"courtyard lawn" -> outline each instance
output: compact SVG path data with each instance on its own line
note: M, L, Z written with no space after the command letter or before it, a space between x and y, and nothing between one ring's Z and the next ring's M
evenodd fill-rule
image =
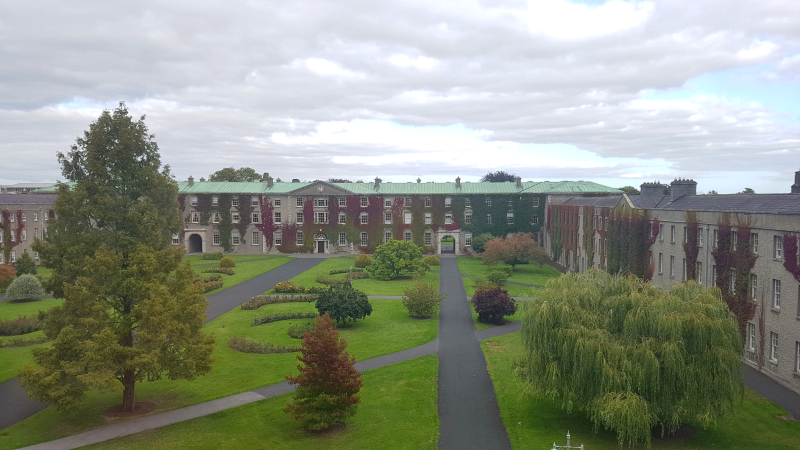
M356 415L346 420L344 430L332 433L306 433L281 410L291 399L291 393L203 417L85 447L92 450L167 448L172 449L228 449L257 448L310 450L387 448L408 449L435 449L438 440L437 391L437 373L438 359L434 354L363 372L364 385L358 395L361 399Z
M237 262L236 267L233 268L234 275L230 276L225 274L220 274L225 283L222 288L211 291L204 295L212 295L216 293L269 271L293 260L293 257L281 256L274 256L257 260L243 261ZM211 266L196 266L193 260L191 265L197 274L202 276L213 275L204 273L203 270L219 266L217 261L205 261L216 264ZM198 255L183 258L190 261ZM241 259L245 255L236 255Z
M544 286L547 280L561 276L560 272L552 267L547 265L540 266L535 262L530 264L518 265L507 281L539 286ZM464 275L471 276L475 275L488 276L493 267L484 265L480 258L465 256L458 256L457 261L459 271Z
M284 381L284 375L296 372L298 353L272 354L246 354L228 348L229 337L243 335L248 338L266 342L300 345L300 340L291 339L286 333L290 323L309 322L314 319L280 321L250 328L251 319L262 315L290 311L315 311L313 302L264 305L257 310L248 311L236 308L206 325L204 330L216 336L213 367L211 372L192 381L162 379L158 381L137 383L136 400L155 403L157 413L207 401ZM348 341L350 353L358 360L368 359L423 344L436 338L438 330L438 317L427 320L410 319L400 300L371 300L374 312L364 320L359 320L354 326L341 328L341 335ZM8 436L0 437L0 449L13 448L56 439L119 421L118 419L106 419L102 414L108 408L121 402L121 391L103 392L92 390L86 394L85 402L70 412L59 412L53 408L49 408L3 431Z
M532 287L516 285L512 284L506 284L501 288L509 292L509 295L513 297L523 297L530 298L532 295ZM475 286L471 278L462 278L463 283L468 296L472 296L475 292Z
M30 352L31 349L46 346L50 344L38 344L33 346L0 348L0 382L16 377L19 370L26 363L33 363L33 358ZM58 299L46 298L41 300L26 302L18 302L6 301L0 302L0 320L12 320L22 315L32 316L36 316L40 310L48 310L63 303L63 299ZM41 330L35 332L22 335L16 337L33 338L37 338L45 336ZM4 342L14 337L0 337L0 342Z
M601 427L596 435L592 430L593 426L583 413L575 409L568 415L559 402L544 398L528 398L521 395L522 386L515 380L512 374L514 359L522 355L523 349L519 332L483 341L482 347L494 386L503 419L514 449L548 449L555 442L560 445L565 445L567 431L571 434L572 446L584 444L590 450L619 450L616 434ZM732 418L720 421L716 426L705 430L699 426L695 426L696 434L693 438L680 441L670 441L652 440L652 449L713 449L746 450L766 447L771 450L787 450L800 448L800 422L782 420L776 416L788 414L783 409L748 388L743 403L738 406L738 411ZM646 448L641 444L636 448Z
M232 258L236 263L254 261L275 258L286 258L288 255L279 254L275 255L230 255L226 254L223 256ZM220 260L204 260L202 254L194 254L196 255L184 256L182 261L191 261L193 266L202 265L205 267L216 267Z
M524 302L517 302L517 310L515 314L507 316L505 316L505 320L506 324L509 323L517 322L521 319L523 314ZM497 327L498 326L504 326L502 325L488 324L482 323L478 321L478 313L474 311L474 307L471 306L473 320L476 330L480 330Z
M316 282L316 277L321 276L336 279L343 279L348 275L344 273L334 275L330 275L330 271L336 269L345 269L350 267L354 267L354 259L340 257L327 259L303 273L289 280L297 285L308 286L318 286L325 287L325 285ZM391 296L403 296L403 290L412 286L414 282L411 276L405 276L387 281L383 281L372 278L356 280L353 281L353 287L362 291L368 295ZM427 272L424 279L425 282L434 284L438 286L439 282L439 273Z
M59 306L63 303L63 299L44 298L39 300L18 302L16 301L4 301L0 302L0 320L10 320L15 319L19 316L36 316L40 310L45 311L55 306Z

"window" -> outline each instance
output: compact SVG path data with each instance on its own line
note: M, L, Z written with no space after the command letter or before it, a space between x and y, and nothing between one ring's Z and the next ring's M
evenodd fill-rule
M212 235L212 241L213 245L220 245L220 236L219 232L215 231Z
M698 233L697 237L698 241L698 245L699 247L703 247L703 231L702 229L698 229Z
M260 245L260 241L259 232L254 230L252 233L251 244L254 245Z
M472 213L465 213L465 224L472 224Z
M36 222L38 221L38 213L34 212L33 215L33 221Z
M663 274L663 253L659 253L658 256L658 272L659 274Z
M338 199L338 203L339 207L346 207L346 197L339 197Z
M712 269L710 283L711 281L712 286L716 286L717 278L716 269L716 265L712 265Z
M392 222L392 213L390 212L385 212L384 215L384 220L385 224L391 224Z
M428 246L432 245L432 233L430 232L425 232L424 237L424 245Z
M735 291L736 271L736 270L732 268L730 272L731 277L730 286L730 290L733 294Z
M346 237L346 233L344 232L340 232L339 235L339 245L341 246L345 246L347 243Z
M780 309L781 295L781 281L773 278L773 302L772 307L778 310Z
M683 241L684 243L688 243L688 227L683 227Z
M276 246L281 245L282 245L282 231L276 231L274 235L274 243Z
M303 207L304 205L304 199L301 197L297 197L296 200L296 207Z
M299 224L304 224L304 213L302 212L297 212L296 215L296 223Z
M737 247L738 237L738 232L736 231L731 231L731 242L732 250L735 251L736 251Z
M774 249L773 258L776 259L781 259L782 257L782 237L780 236L774 236Z
M234 223L235 224L240 222L240 214L238 213L232 213L232 223ZM275 213L279 218L280 214L281 213Z
M304 235L303 231L297 231L296 236L296 245L300 246L304 245Z
M411 230L405 230L404 233L404 240L409 242L412 241L412 234Z
M22 241L26 241L27 239L27 229L23 229L22 231L22 235L21 239Z
M199 219L200 217L198 212L194 211L191 214L191 219L192 223L199 223Z
M432 217L431 213L425 213L425 224L431 224L432 222Z
M220 215L218 212L214 212L212 218L213 223L219 223L220 221Z
M702 285L704 281L704 276L702 266L702 262L698 261L697 264L697 282Z
M393 198L389 197L385 197L384 200L384 206L387 207L392 207L393 203Z
M491 214L487 214L486 221L487 224L492 224L492 218Z
M432 201L431 197L426 197L425 200L425 207L431 207L432 205Z
M344 213L339 213L338 219L338 223L341 224L346 224L346 214Z
M16 215L12 213L10 216L10 222L13 223L15 222L15 217Z
M514 200L510 199L508 201L508 207L513 207L513 201Z
M274 218L273 223L277 224L281 223L281 213L279 212L274 212Z
M778 333L770 332L770 339L771 343L770 348L770 360L777 363L778 351Z
M172 244L175 245L179 245L180 241L179 236L178 234L173 234L172 237Z
M4 253L2 252L0 252L0 264L4 264L5 263L4 258Z
M258 223L260 222L259 213L252 213L251 216L251 222L254 223Z
M795 357L795 372L800 372L800 342L796 342Z
M465 233L465 246L471 246L472 237L472 233Z
M514 213L512 212L508 212L507 215L507 223L509 224L513 224L514 222Z
M663 236L664 238L663 231L663 224L659 224L659 241L663 241Z
M257 196L253 196L252 198L251 196L251 206L258 206L259 204L259 199Z
M713 246L714 248L718 248L719 234L719 230L717 229L715 229L713 233L713 239L714 243Z
M538 208L539 206L539 198L537 197L532 199L532 207L534 208Z
M757 300L757 296L758 280L757 275L753 273L754 274L750 274L751 296L752 300Z
M682 281L686 281L687 279L687 267L686 260L684 257L682 260Z
M16 233L10 233L11 238L11 242L15 242L16 240Z
M366 213L361 213L360 216L360 220L361 224L367 224L368 222L368 214Z
M11 262L14 263L16 262L16 250L12 250L11 253Z
M412 220L412 213L409 211L405 211L404 214L404 224L411 224Z
M39 238L38 228L34 228L34 239Z
M384 243L389 242L391 239L392 241L392 232L389 230L385 230L384 233Z
M485 200L486 205L488 206L492 206L492 201L491 197L486 197Z
M361 232L360 235L360 241L362 246L367 246L368 244L368 233L366 232Z
M328 207L328 198L326 197L324 198L316 198L314 202L314 206L317 207Z
M281 199L279 198L275 198L273 201L273 205L276 207L281 207Z
M452 214L450 213L449 213L445 215L445 224L452 224L453 222Z
M404 205L406 206L410 206L412 203L412 197L405 197L404 201Z
M231 206L236 207L240 206L239 205L239 201L238 197L233 197L231 200Z
M748 349L752 351L755 350L755 324L751 323L747 323L747 345Z
M328 223L329 213L327 212L316 212L314 213L315 219L315 223L318 224L326 224Z
M363 207L367 207L368 205L368 198L366 197L361 197L360 200L360 206Z
M757 254L758 252L758 233L751 233L751 246L753 253Z
M675 273L675 257L671 255L670 258L670 277L673 277L674 279Z
M191 206L197 206L198 202L198 198L196 196L192 196L190 200Z
M445 207L451 207L452 202L452 198L450 197L446 197L445 200Z
M219 198L217 196L213 196L212 199L212 206L218 206L219 202Z
M465 206L466 208L470 208L471 206L471 199L469 198L465 198Z
M671 228L671 234L670 241L671 243L675 243L676 234L676 230L674 225L672 225Z
M531 223L534 225L540 224L539 223L539 218L538 214L533 214Z
M234 229L231 233L232 244L235 245L239 245L240 243L240 236L239 231Z

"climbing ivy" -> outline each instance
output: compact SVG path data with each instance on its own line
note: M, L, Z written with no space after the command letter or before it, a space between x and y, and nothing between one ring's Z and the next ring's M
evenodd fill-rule
M736 240L733 239L731 218L729 214L724 214L717 222L718 232L718 245L711 252L717 268L716 286L722 291L723 300L727 303L730 310L736 317L741 336L745 338L747 322L755 316L756 304L750 297L750 273L758 257L752 250L750 241L752 225L749 220L742 221L737 217L737 225Z
M687 280L696 280L697 274L697 262L699 251L698 228L698 222L697 213L694 211L686 211L687 235L687 239L683 246L686 257L686 274Z
M800 281L800 265L798 265L798 259L797 255L798 251L798 242L800 239L797 234L791 233L785 233L782 238L782 241L784 253L784 262L783 264L787 271L791 273L797 281Z
M21 243L22 231L25 227L25 224L22 220L22 211L19 210L14 213L4 209L0 209L0 214L2 217L2 222L0 222L0 232L3 238L0 244L0 251L2 251L4 255L4 260L6 264L11 264L11 250ZM16 228L12 231L11 224L10 218L13 213L15 217ZM14 240L11 239L13 232Z
M650 254L650 248L655 241L659 223L656 217L651 222L648 210L622 210L617 207L609 217L609 223L607 233L608 257L608 272L613 274L620 273L624 274L630 273L646 281L651 280L654 270L653 258Z

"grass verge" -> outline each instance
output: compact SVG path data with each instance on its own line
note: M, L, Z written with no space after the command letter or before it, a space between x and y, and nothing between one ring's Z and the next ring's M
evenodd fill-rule
M40 344L32 346L9 348L0 348L0 382L16 377L19 370L26 363L33 363L33 358L29 350L49 345L50 344ZM48 310L63 303L64 299L59 299L45 298L40 300L29 302L18 302L6 301L0 302L0 320L9 320L17 318L19 316L36 316L40 310ZM33 338L40 337L44 335L42 331L38 331L20 336ZM0 337L0 340L7 340L11 337Z
M507 281L539 286L544 286L547 280L557 277L561 275L557 270L550 266L546 265L540 266L534 262L533 264L518 265ZM459 270L463 275L474 276L472 275L488 276L493 267L483 265L483 261L479 258L466 256L458 256L457 259Z
M553 441L564 446L568 430L571 435L573 445L583 445L592 450L619 450L615 433L601 429L595 434L591 423L584 414L576 410L569 414L561 408L559 403L543 398L527 398L520 395L521 387L512 375L513 360L522 354L523 350L519 332L483 341L481 345L495 389L502 417L514 449L543 449L552 447ZM759 448L774 450L797 449L800 442L800 422L786 421L776 417L786 413L783 409L748 388L743 403L739 405L737 413L731 418L718 422L716 426L705 430L695 425L696 435L692 438L680 441L652 441L652 449L712 449L745 450ZM637 448L645 448L643 444Z
M223 287L206 293L205 295L211 295L250 279L276 268L293 260L293 257L279 256L273 256L266 258L261 258L256 261L239 261L233 269L235 274L231 276L223 274L221 275L224 282ZM196 273L200 275L210 275L208 274L202 274L203 270L216 266L201 266L195 267L195 262L192 262L192 266ZM190 257L185 257L184 260L188 259L195 258L199 255L195 255ZM238 258L244 258L246 255L237 255ZM251 258L258 256L252 254ZM214 263L214 261L205 261L210 262Z

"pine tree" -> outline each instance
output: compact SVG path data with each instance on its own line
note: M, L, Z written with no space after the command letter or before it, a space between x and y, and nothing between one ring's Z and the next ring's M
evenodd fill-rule
M301 423L306 430L323 430L355 414L360 398L355 396L363 385L361 374L354 368L355 360L346 350L347 344L346 339L340 338L329 314L317 318L313 331L304 333L301 350L301 354L298 358L304 365L297 365L300 375L286 376L290 384L297 384L296 393L293 398L294 402L289 404L283 410Z

